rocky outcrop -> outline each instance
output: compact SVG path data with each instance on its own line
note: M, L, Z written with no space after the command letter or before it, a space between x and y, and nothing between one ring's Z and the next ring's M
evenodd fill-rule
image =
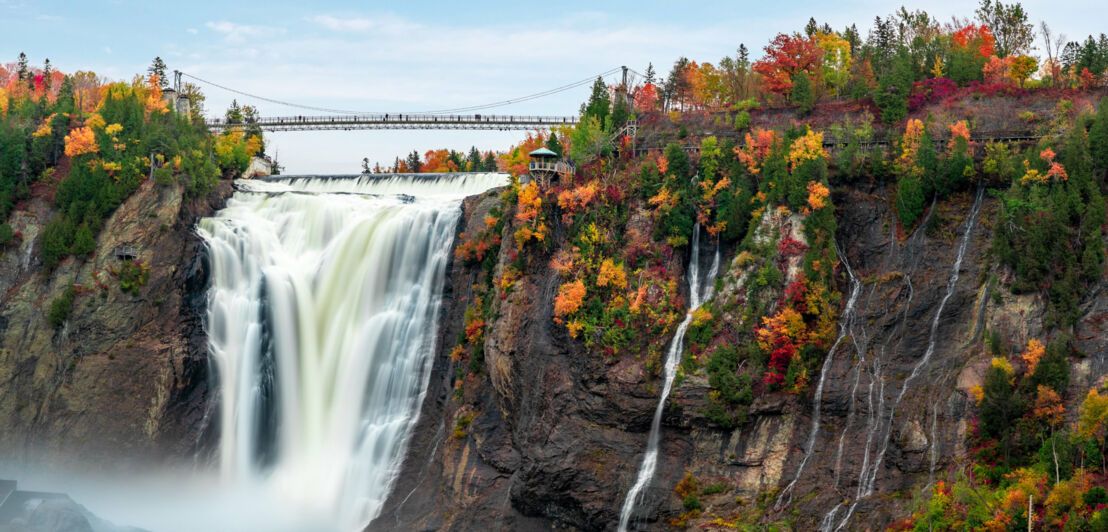
M4 305L0 309L0 454L4 459L83 469L120 468L131 462L192 455L203 442L202 431L208 411L208 375L202 317L207 270L200 241L193 231L194 221L220 207L231 191L231 182L224 181L207 197L190 200L183 197L183 186L158 187L148 180L106 220L92 257L66 259L52 272L43 271L37 247L39 232L53 213L49 201L37 197L12 216L11 225L23 234L21 243L0 253L0 289L4 294ZM121 290L118 275L124 261L133 259L149 265L149 278L136 296ZM76 289L70 316L55 329L46 319L52 302L73 285Z
M908 513L909 496L949 473L967 454L963 443L975 412L971 389L980 382L989 361L982 344L985 331L997 331L1016 345L1042 333L1043 303L1036 297L993 293L997 271L987 256L996 204L986 196L965 242L965 255L948 298L948 284L975 198L970 192L933 207L916 231L899 237L885 186L859 182L836 193L839 248L859 279L860 290L854 319L846 324L842 345L832 353L821 402L812 404L817 374L805 394L771 393L759 396L749 410L749 421L730 431L714 427L704 415L709 388L704 375L687 375L674 390L664 415L659 468L643 500L644 515L653 516L635 528L665 529L686 510L672 489L686 474L726 488L701 499L703 510L687 524L782 522L802 531L845 522L844 529L877 529ZM660 385L633 356L610 361L590 354L550 320L557 278L542 261L534 261L489 326L484 373L465 377L456 395L457 370L446 354L459 333L476 270L453 264L439 347L427 399L394 493L370 530L447 529L614 529L622 499L635 478ZM1101 333L1108 303L1098 290L1088 297L1076 334L1080 348L1095 355L1075 365L1075 389L1099 381L1108 370ZM494 199L486 197L467 199L463 231L473 232ZM822 414L808 460L804 461L815 408ZM739 294L743 277L735 272L723 283ZM455 435L456 421L472 414L468 429ZM841 290L845 302L850 287L844 274ZM500 255L501 268L508 260L506 248Z

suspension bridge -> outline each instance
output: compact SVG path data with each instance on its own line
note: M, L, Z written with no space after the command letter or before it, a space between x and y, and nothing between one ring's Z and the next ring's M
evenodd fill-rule
M267 131L356 130L391 129L453 129L476 130L527 130L577 124L578 116L539 116L470 114L466 115L386 114L350 115L291 116L265 117L252 121L247 125ZM230 127L244 127L243 123L231 123L219 118L205 121L210 129L222 129Z
M206 120L207 127L217 130L235 127L249 127L272 132L289 131L406 129L521 130L546 129L558 126L571 126L578 123L579 117L575 115L529 115L487 114L482 111L537 99L591 84L597 79L622 73L617 82L617 94L627 98L627 88L631 86L634 77L642 75L626 67L619 67L563 86L516 98L484 104L458 108L415 112L365 112L304 105L260 96L222 85L179 71L174 71L176 93L181 95L181 77L185 76L202 83L244 96L256 101L262 101L311 112L311 114L294 114L253 118L248 121L229 121L223 118L213 118Z

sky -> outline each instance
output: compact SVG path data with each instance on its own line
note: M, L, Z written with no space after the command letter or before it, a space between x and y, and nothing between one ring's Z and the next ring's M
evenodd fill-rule
M466 2L298 1L240 2L193 0L188 2L0 0L0 63L13 62L22 50L35 65L47 58L61 71L90 70L114 80L128 80L145 70L156 55L164 59L170 71L177 70L248 93L304 105L372 112L416 112L497 102L569 84L624 65L643 73L651 61L659 73L665 74L679 56L716 63L744 42L756 58L775 33L800 31L810 16L839 30L854 22L864 36L875 17L891 14L897 4L876 1L800 2L665 2L639 1L517 3L477 0ZM522 138L524 131L362 131L269 133L267 153L275 153L288 174L358 173L363 158L387 163L416 149L504 150ZM1074 40L1108 31L1108 8L1092 1L1072 2L1030 0L1022 2L1032 22L1046 21L1054 31ZM576 113L590 87L584 87L485 113L563 115ZM209 116L220 116L234 98L257 107L263 116L305 114L304 110L258 101L203 84ZM973 5L967 1L921 0L906 7L925 10L940 20L972 16Z

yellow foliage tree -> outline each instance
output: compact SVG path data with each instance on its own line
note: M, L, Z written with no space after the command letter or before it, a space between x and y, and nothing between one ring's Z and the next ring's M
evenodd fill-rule
M790 147L788 158L791 168L795 168L807 161L822 158L828 159L829 155L823 147L823 134L809 130L805 135L798 138L794 141Z
M586 293L586 288L582 280L576 280L560 285L559 292L555 298L554 307L555 316L559 318L569 316L577 312L581 306Z
M1021 358L1026 365L1028 374L1032 374L1035 372L1038 363L1045 353L1045 347L1038 339L1029 339L1026 350L1021 354Z
M65 137L65 154L70 157L74 157L84 154L97 152L99 148L93 131L90 127L87 126L75 129Z
M624 289L628 286L626 273L623 268L622 264L616 264L610 259L603 259L598 275L596 285L602 287L610 286L614 289Z

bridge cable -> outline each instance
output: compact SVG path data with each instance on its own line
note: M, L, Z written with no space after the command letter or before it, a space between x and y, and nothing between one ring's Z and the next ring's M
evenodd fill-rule
M593 82L596 77L604 77L618 72L620 68L615 68L600 74L582 80L534 94L497 102L460 108L404 113L402 114L448 114L474 111L514 104L547 96L575 88ZM294 103L265 97L228 87L190 74L182 71L182 75L218 88L254 99L285 106L329 113L354 115L377 114L384 114L377 112L356 111L321 107Z

